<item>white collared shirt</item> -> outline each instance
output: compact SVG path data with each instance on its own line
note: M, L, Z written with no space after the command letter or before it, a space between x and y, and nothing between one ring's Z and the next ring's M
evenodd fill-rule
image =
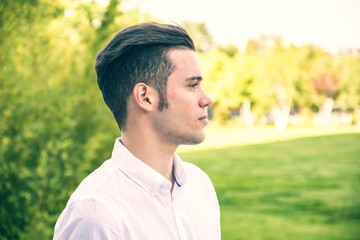
M171 182L150 167L135 157L121 144L120 139L116 139L111 159L106 161L96 170L84 179L72 195L57 222L55 228L54 239L135 239L144 240L201 239L208 240L221 238L220 227L220 212L216 193L208 176L195 165L184 162L175 154L174 159L174 174L176 181L171 195Z

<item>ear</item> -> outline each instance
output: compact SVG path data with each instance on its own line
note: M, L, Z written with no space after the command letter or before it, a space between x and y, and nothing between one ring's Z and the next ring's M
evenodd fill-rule
M151 111L154 109L155 105L156 96L155 94L155 90L144 83L137 83L134 88L133 91L133 96L136 104L142 109L146 111Z

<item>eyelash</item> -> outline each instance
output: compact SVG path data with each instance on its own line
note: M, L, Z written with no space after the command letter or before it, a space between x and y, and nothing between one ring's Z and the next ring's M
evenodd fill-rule
M198 84L199 83L195 83L190 85L191 88L195 88Z

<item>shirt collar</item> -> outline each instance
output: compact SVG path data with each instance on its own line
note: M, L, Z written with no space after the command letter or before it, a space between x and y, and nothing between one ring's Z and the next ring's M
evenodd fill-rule
M146 164L134 156L121 142L121 138L116 139L111 159L114 164L121 169L122 172L140 186L154 196L160 188L162 184L171 184L166 178ZM186 175L182 160L179 157L175 152L173 159L174 169L174 176L178 187L183 187L186 181Z
M182 187L186 184L187 176L186 178L186 173L184 168L184 164L178 155L175 153L173 158L173 162L174 166L173 170L175 181L178 187Z

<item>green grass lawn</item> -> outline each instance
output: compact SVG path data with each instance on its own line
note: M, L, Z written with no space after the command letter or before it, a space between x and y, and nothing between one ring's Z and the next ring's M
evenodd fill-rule
M245 239L249 240L266 239L282 240L298 239L315 240L324 239L328 240L339 239L360 239L360 133L350 133L324 136L315 136L268 143L249 145L243 145L213 149L206 149L179 153L183 160L195 163L209 175L213 182L217 192L221 209L222 239Z

